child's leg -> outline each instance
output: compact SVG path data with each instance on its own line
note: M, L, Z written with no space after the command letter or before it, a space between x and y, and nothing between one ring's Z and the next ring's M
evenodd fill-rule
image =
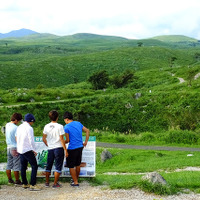
M49 183L49 177L51 173L52 172L46 172L46 183Z
M8 179L8 180L12 180L11 169L13 169L13 157L11 153L11 148L7 148L7 165L6 172Z
M6 170L6 173L9 180L13 179L12 178L11 174L11 170Z
M19 181L19 171L14 171L15 180L18 181Z
M77 176L75 168L70 168L70 174L74 182L74 184L78 184Z
M56 172L54 174L54 185L56 185L59 179L60 175L60 173Z
M36 186L36 179L38 166L37 163L34 153L31 151L27 152L25 154L27 160L30 164L32 169L31 174L31 178L30 185L34 186L35 184Z
M28 165L28 161L24 158L23 154L20 155L21 167L21 173L22 183L25 185L29 184L28 183L26 176L26 170Z
M20 157L18 153L16 152L14 157L13 158L13 167L15 179L17 181L19 181L19 172L21 168Z
M80 166L76 166L75 170L76 169L77 183L78 181L79 176L80 172Z
M55 166L56 172L55 170L54 177L55 177L54 180L54 185L56 185L59 179L60 175L62 172L63 163L64 159L64 149L62 148L56 148L58 149L54 149L55 161Z
M51 170L53 165L54 159L54 151L52 150L48 150L47 162L46 171L46 183L49 183L49 178L51 174Z

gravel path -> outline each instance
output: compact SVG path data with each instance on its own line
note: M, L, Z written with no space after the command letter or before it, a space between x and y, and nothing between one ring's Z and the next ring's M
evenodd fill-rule
M90 186L88 182L81 182L79 188L73 188L67 183L62 183L63 187L59 189L45 188L41 183L42 191L29 191L28 189L24 189L20 187L17 187L5 185L1 186L0 193L0 200L59 200L115 200L173 200L200 200L200 194L188 193L190 194L184 194L165 196L161 196L153 194L146 193L138 189L133 188L129 190L120 189L116 190L111 190L104 186L93 186L95 187ZM146 146L126 145L120 144L100 143L98 142L96 147L115 148L141 149L161 150L178 151L200 151L200 148L193 148L175 147L153 146Z
M135 149L152 150L160 150L177 151L186 151L191 152L200 151L200 148L183 147L174 147L158 146L150 146L134 145L118 144L111 143L97 142L96 145L97 147L112 148L116 148L131 149Z
M192 194L194 193L177 195L167 196L160 196L152 194L149 194L137 189L123 190L124 189L116 190L112 190L108 189L104 186L98 186L92 187L86 182L82 182L79 188L73 188L67 183L62 183L63 187L59 189L47 188L43 187L41 191L29 191L28 189L24 189L20 187L8 186L1 186L0 193L0 199L3 200L48 200L86 200L154 200L152 199L161 200L196 200L200 199L200 194Z

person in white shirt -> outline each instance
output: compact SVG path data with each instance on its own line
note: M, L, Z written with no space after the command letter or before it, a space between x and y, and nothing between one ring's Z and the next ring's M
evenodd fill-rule
M17 129L17 150L20 155L21 167L21 175L23 186L23 188L30 188L30 190L40 190L40 189L36 184L36 179L38 166L37 163L35 156L37 155L36 150L34 139L34 132L32 126L35 121L35 117L31 114L30 115L29 113L25 115L25 120ZM26 171L27 169L28 163L30 164L32 169L31 174L30 186L28 183L26 175Z
M49 179L54 161L55 161L55 166L54 181L53 188L60 188L61 186L58 182L60 175L62 172L63 163L64 159L64 155L66 158L68 155L67 149L65 143L64 136L65 134L63 125L57 123L59 115L57 111L53 110L49 112L49 117L51 121L51 122L46 125L45 126L43 132L43 141L48 148L48 153L46 171L46 181L45 186L49 188Z
M17 185L21 185L21 182L19 178L20 164L20 157L18 152L17 151L16 134L17 129L17 125L22 119L22 115L19 113L14 113L11 118L11 121L6 124L6 129L5 127L7 150L7 163L6 172L8 179L8 183ZM16 181L14 182L12 178L11 171L13 168L15 179Z

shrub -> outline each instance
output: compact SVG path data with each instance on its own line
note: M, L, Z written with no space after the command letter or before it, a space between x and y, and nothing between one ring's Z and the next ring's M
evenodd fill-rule
M126 139L125 141L125 137L121 136L116 136L115 138L117 142L121 143L125 143Z
M107 83L109 79L108 73L104 70L97 72L90 76L88 80L92 85L95 90L102 89L106 88L107 87Z
M198 142L199 137L195 132L189 131L183 130L185 131L177 130L171 130L173 131L169 131L167 135L164 138L165 142L168 143L175 143L192 144L197 144Z
M140 141L148 141L146 142L151 141L155 140L155 135L153 133L147 132L145 132L141 134Z

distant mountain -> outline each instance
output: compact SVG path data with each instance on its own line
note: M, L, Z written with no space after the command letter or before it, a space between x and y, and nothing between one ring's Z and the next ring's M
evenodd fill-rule
M197 39L196 39L182 35L161 35L163 36L158 36L151 38L154 39L159 40L163 42L197 42Z
M19 38L17 37L22 37L34 34L38 34L37 32L27 29L18 29L20 30L15 30L8 33L2 34L1 32L0 35L0 39L4 38L8 38L12 37L17 38L15 37Z

